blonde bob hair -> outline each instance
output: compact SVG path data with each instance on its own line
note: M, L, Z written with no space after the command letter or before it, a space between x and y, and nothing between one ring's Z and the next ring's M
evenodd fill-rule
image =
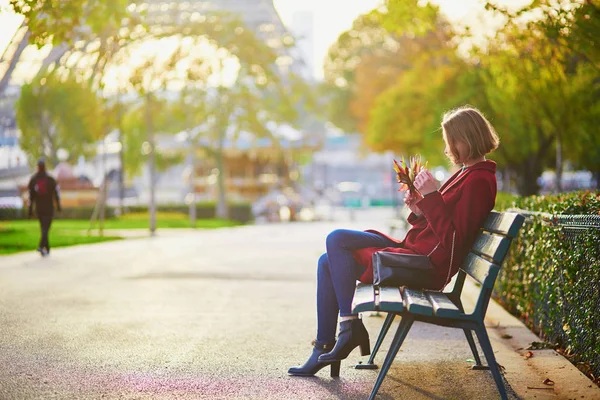
M469 106L463 106L445 113L441 124L444 138L449 147L450 153L445 155L455 164L484 156L497 148L499 144L499 139L493 127L480 111L473 107ZM467 160L461 160L456 147L456 142L462 142L466 144L468 149L468 155Z

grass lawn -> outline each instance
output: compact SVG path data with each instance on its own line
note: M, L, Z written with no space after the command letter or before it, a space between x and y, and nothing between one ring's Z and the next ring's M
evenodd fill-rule
M58 214L58 218L53 221L50 232L50 243L53 248L123 239L118 236L110 236L111 232L105 232L103 237L97 236L98 224L94 223L94 235L88 235L87 231L90 227L90 220L61 220ZM27 220L0 221L0 254L9 254L36 249L40 238L40 228L37 219ZM104 222L104 230L110 230L145 229L149 229L149 217L147 213L131 213L118 218L111 219ZM162 213L157 213L157 228L191 228L188 216L180 213ZM236 226L241 224L233 221L214 219L196 220L196 228L207 229Z

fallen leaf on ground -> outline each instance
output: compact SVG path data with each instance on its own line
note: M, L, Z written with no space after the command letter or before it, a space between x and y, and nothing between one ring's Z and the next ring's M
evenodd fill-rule
M543 384L550 386L554 386L555 382L552 380L548 378L546 378L543 382Z
M592 368L589 362L578 362L576 365L577 368L583 373L588 376L592 374Z
M504 334L501 336L501 338L506 339L511 339L513 336L512 335Z
M531 342L530 346L526 349L528 350L532 350L551 349L556 349L558 346L554 344L547 342L537 342L533 341L535 342Z

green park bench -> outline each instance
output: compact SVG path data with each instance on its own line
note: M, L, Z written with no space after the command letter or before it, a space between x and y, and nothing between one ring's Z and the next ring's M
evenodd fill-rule
M357 364L356 369L377 369L373 361L396 315L402 317L369 398L374 399L414 321L419 321L443 326L463 329L476 363L472 369L490 369L502 398L506 400L507 394L494 355L484 323L484 319L494 284L506 254L512 241L516 236L525 219L521 214L507 212L503 213L492 211L460 268L451 292L441 292L400 287L379 287L372 285L358 284L355 292L352 307L353 313L372 311L388 313L367 364ZM479 283L479 294L473 313L465 313L461 300L461 295L467 274ZM472 331L476 334L488 364L488 367L482 365L473 336Z

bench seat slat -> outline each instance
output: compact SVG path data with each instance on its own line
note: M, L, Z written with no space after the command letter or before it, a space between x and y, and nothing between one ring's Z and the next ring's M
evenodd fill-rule
M427 316L433 316L433 309L431 304L423 291L409 288L404 288L403 295L406 309L412 313L419 314Z
M448 318L457 318L463 315L460 311L458 307L448 298L447 294L438 292L426 292L427 297L432 305L434 314L436 316Z
M496 264L501 264L507 252L510 245L510 239L495 235L482 232L477 237L472 247L473 252L489 258Z
M352 304L352 312L355 313L367 311L376 311L375 293L375 289L373 285L360 285L356 288Z
M464 262L462 268L465 272L486 288L492 289L500 267L492 263L473 253L469 253Z
M379 293L379 310L389 312L403 312L405 309L401 292L400 288L394 287L381 287Z

